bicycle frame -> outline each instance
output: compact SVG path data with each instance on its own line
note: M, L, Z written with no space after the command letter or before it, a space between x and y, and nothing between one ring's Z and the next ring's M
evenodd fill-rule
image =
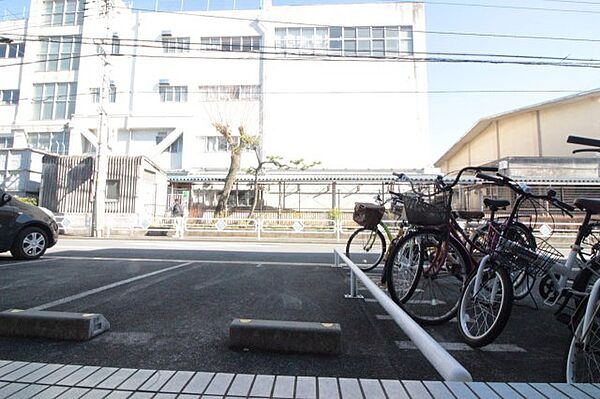
M587 214L580 226L576 239L564 264L561 262L555 262L550 268L547 273L551 280L556 295L553 302L549 305L554 305L560 298L563 291L566 287L568 282L573 276L576 269L582 267L578 257L581 249L581 243L586 235L587 227L590 223L591 215ZM500 234L499 238L503 238L510 225L516 220L519 208L528 197L523 192L518 197L509 217L504 224L505 228ZM475 297L481 288L481 283L483 276L483 272L491 256L492 255L488 254L482 258L478 266L476 279L473 292L473 297ZM555 276L555 273L559 275L558 280ZM499 239L494 246L496 249ZM495 289L491 294L495 296ZM494 283L494 289L497 283Z

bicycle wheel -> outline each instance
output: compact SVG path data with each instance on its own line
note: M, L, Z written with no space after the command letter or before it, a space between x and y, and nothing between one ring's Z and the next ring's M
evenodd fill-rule
M600 256L594 256L593 258L589 259L585 266L579 271L575 277L571 286L572 290L577 291L583 293L589 293L592 287L595 282L600 276ZM577 296L575 300L578 306L581 300Z
M586 332L583 331L584 318L582 318L577 327L567 351L565 366L566 381L569 383L600 383L600 316L598 313L600 303L597 303L590 326Z
M349 238L346 245L346 256L362 270L367 271L371 270L378 266L384 256L386 248L386 243L383 234L377 229L359 228Z
M519 300L524 299L532 290L535 282L536 276L523 269L518 270L510 270L510 277L513 284L513 300ZM533 250L537 248L536 242L531 230L525 225L519 222L516 222L507 229L506 238Z
M478 292L474 293L475 280L477 273L471 275L462 294L458 314L458 324L463 340L472 347L480 347L491 343L503 330L509 318L512 307L512 284L508 272L502 267L489 266L484 269L481 284Z
M423 262L421 258L421 253L420 244L410 237L415 237L415 234L409 234L396 242L386 263L384 272L385 276L384 280L386 283L391 298L398 304L402 303L411 296L416 287L416 284L421 274Z
M422 230L408 235L400 241L392 258L394 262L393 267L388 267L388 277L387 282L390 295L414 320L422 324L434 325L443 323L453 318L456 313L461 295L462 288L470 271L470 260L460 243L446 233L434 230ZM410 259L408 269L399 259ZM412 259L403 255L408 253L412 253ZM412 282L409 287L407 283L412 278Z

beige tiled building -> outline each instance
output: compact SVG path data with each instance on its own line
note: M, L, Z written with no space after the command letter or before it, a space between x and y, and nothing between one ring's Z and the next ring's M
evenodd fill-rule
M584 157L591 158L590 154L573 155L572 150L578 147L566 143L568 135L576 135L600 139L600 89L590 91L510 111L481 119L439 159L435 162L435 166L440 168L445 173L456 170L468 165L478 165L490 163L509 157Z

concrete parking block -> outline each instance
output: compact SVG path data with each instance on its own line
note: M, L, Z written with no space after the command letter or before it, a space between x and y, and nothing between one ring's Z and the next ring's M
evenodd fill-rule
M272 320L246 319L234 319L230 325L230 347L238 349L246 348L273 351L311 353L337 355L341 353L341 326L336 323L326 323Z
M62 312L12 309L0 313L0 336L15 337L30 337L67 340L86 341L108 330L111 326L102 314Z

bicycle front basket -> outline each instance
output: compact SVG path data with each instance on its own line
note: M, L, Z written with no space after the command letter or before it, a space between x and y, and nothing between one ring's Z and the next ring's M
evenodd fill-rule
M419 196L405 196L404 201L404 206L408 223L416 225L428 226L443 225L447 223L450 215L450 210L448 204L448 197L444 192L427 199Z
M527 270L529 274L536 275L541 275L548 271L562 256L560 252L544 240L540 239L536 239L536 248L531 248L518 242L502 238L500 238L494 254L500 257L503 262L508 264L512 269L523 269Z
M353 216L353 220L358 224L367 228L374 229L379 223L382 219L385 212L384 206L368 203L355 203L355 206Z

